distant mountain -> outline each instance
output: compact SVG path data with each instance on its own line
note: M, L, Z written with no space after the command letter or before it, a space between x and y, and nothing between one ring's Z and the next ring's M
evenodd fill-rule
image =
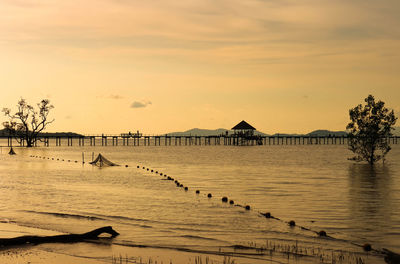
M272 135L275 136L285 137L304 136L309 136L316 137L321 136L319 137L334 136L338 137L341 136L345 136L348 134L344 131L339 131L321 130L316 130L306 134L296 134L280 133L276 133Z
M311 132L305 135L310 136L319 136L323 137L330 136L334 136L338 137L345 136L348 134L344 131L338 131L320 130L316 130Z
M167 135L172 136L190 136L188 135L195 136L206 136L225 135L227 131L229 135L233 134L234 133L233 130L230 130L221 128L213 130L208 129L203 129L195 128L182 132L177 132L167 133ZM254 134L257 135L268 136L267 134L257 131L255 131Z
M77 133L71 132L45 132L38 135L41 137L79 137L84 135L82 135ZM3 130L0 130L0 137L8 137L9 135L9 131L5 129L1 129Z
M271 136L273 136L278 137L276 136L283 137L291 137L300 136L304 136L304 134L297 134L281 133L276 133Z
M394 127L395 130L392 131L393 135L398 136L400 136L400 127Z

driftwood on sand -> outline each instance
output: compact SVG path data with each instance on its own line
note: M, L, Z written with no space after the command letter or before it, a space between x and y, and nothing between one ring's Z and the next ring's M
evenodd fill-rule
M398 254L385 248L383 248L382 253L385 254L385 259L386 263L391 264L399 264L400 262L400 254Z
M112 238L117 236L120 234L114 230L113 230L111 226L107 226L105 227L99 228L86 233L80 234L72 234L49 236L23 236L12 238L0 238L0 246L4 247L5 246L12 246L28 244L56 243L68 243L81 242L87 240L94 240L99 239L99 235L104 234L102 233L110 234Z

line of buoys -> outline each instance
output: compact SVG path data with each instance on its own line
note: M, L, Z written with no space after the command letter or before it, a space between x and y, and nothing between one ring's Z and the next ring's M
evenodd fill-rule
M313 231L310 229L302 226L298 226L294 220L290 220L289 222L285 222L292 228L293 228L297 226L302 229L305 230L314 232L317 235L322 238L327 237L332 238L325 232L327 231L322 230L318 232ZM183 185L183 184L169 176L160 172L160 175L165 177L169 180L174 181L177 187L185 188L183 189L188 192L189 188L184 186ZM260 215L268 219L273 219L277 220L282 221L282 220L276 217L272 216L270 212L266 212L266 213L259 212ZM368 243L361 246L365 251L370 251L372 250L372 246ZM248 211L252 210L250 205L248 205L244 206L239 204L234 205L240 207L241 207ZM228 202L228 197L224 196L223 196L221 200L224 204ZM213 197L211 193L208 193L207 195L208 199ZM229 204L233 205L236 203L232 200L229 200ZM195 192L196 194L200 194L200 190L196 190ZM146 169L149 170L149 168ZM153 170L150 171L153 172ZM158 171L155 172L158 173Z
M76 160L68 160L57 158L51 157L47 157L37 156L31 155L28 157L37 158L50 160L57 161L64 161L77 163L80 161ZM86 164L84 163L86 162L82 161L83 164Z
M320 230L319 232L313 231L311 229L301 226L295 224L297 223L293 220L288 221L290 222L285 222L287 223L289 227L293 228L297 226L303 230L311 231L315 233L318 237L324 238L328 237L334 239L333 237L329 236L328 235L325 230ZM174 181L174 182L178 188L179 187L183 188L186 192L190 189L186 186L185 186L177 180L161 172L159 174L168 180ZM225 196L223 196L221 200L223 203L227 203L228 201L229 200L229 204L244 208L245 210L250 211L252 206L248 205L244 206L239 204L235 204L234 200L230 200ZM275 217L269 212L261 213L263 212L258 212L259 214L267 219L272 219L280 221L284 221L279 218ZM373 250L371 245L367 243L363 245L359 245L354 243L351 243L362 247L364 251L369 251ZM208 193L207 196L209 199L213 197L211 193ZM200 194L200 190L197 189L195 192L197 195ZM139 164L136 168L140 168ZM149 168L147 168L147 171L149 171ZM158 174L158 171L156 171L156 174ZM145 167L142 168L145 169ZM150 171L153 172L153 170Z
M155 173L160 175L161 176L165 176L163 177L167 179L165 180L169 180L174 181L174 182L177 188L178 187L182 188L186 191L190 190L189 189L189 187L185 186L177 180L163 173L153 169L147 168L143 166L142 168L148 170L146 171L154 172L155 170ZM222 196L222 202L227 203L228 201L228 197L224 196L223 198ZM250 206L248 205L246 206L240 206L247 210L250 210ZM212 198L212 194L208 192L207 196L208 198ZM229 202L232 206L234 203L234 201L233 200L229 200ZM196 190L195 192L196 194L200 194L200 190ZM138 166L137 164L137 168L140 168L139 164ZM239 206L241 205L237 205Z

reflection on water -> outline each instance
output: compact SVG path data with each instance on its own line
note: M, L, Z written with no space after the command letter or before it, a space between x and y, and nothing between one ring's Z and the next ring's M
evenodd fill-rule
M348 172L349 174L349 213L350 223L349 228L353 230L357 233L365 234L365 238L375 242L382 243L384 239L380 234L390 233L393 225L392 218L392 214L395 210L392 200L392 177L389 166L378 164L374 166L367 164L350 164Z

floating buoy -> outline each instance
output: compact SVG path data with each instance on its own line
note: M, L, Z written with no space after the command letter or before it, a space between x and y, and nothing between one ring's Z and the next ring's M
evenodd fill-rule
M196 190L196 194L199 194L201 192L198 190Z
M210 193L208 193L207 197L210 198L212 197L212 194Z
M150 171L153 172L153 170Z
M321 237L326 237L327 235L327 233L323 230L322 230L318 232L318 235Z
M222 200L222 202L226 202L224 203L228 202L228 198L227 197L223 197Z
M139 164L137 167L138 168L140 168Z
M163 174L164 173L160 173L161 177Z
M271 213L269 212L267 212L263 215L267 218L272 218Z
M147 171L149 171L149 168L147 168Z
M178 185L181 187L183 187L183 184Z
M128 165L125 165L125 167L128 167Z
M246 205L245 208L246 210L250 210L250 206L248 205Z
M188 187L185 187L184 190L187 191L188 191Z
M142 168L145 169L145 167Z
M291 220L291 222L290 220L288 224L290 225L288 226L294 227L296 225L295 221Z
M235 201L231 200L228 202L232 205L235 203L233 202Z
M372 250L372 248L371 244L367 243L365 244L361 247L365 250L363 251L367 251L367 252Z
M158 171L154 172L157 174L158 174Z
M168 180L172 180L172 178L168 176L167 178Z

